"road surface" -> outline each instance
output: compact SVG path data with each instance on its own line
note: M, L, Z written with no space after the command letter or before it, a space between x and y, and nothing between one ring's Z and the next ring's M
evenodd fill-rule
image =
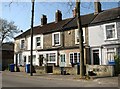
M60 78L56 79L53 79L44 77L44 74L42 78L42 76L31 76L33 77L29 76L19 75L14 75L14 73L8 72L9 73L5 72L7 73L3 73L2 80L2 87L118 87L118 79L116 78L111 78L105 79L107 78L103 79L105 78L101 79L89 80L78 80L72 79L74 80L70 79L72 80L58 79Z

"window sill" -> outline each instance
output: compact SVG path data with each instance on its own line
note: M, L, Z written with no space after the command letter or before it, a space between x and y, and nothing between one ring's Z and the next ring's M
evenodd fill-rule
M42 47L41 46L37 46L36 49L42 49Z
M54 44L53 47L62 46L59 44Z
M105 39L105 43L107 41L116 41L120 39L116 38L112 38L110 39Z
M75 42L76 45L79 45L79 42ZM85 44L85 42L82 43Z

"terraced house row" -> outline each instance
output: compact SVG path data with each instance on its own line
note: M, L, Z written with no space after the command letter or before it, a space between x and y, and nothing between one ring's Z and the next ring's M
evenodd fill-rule
M43 15L41 19L41 25L37 26L34 27L33 34L33 65L40 66L44 66L47 62L47 64L51 70L56 66L59 67L72 67L77 64L79 64L80 57L79 42L79 38L77 24L75 10L74 8L73 12L73 16L72 18L62 19L62 15L61 11L57 10L55 14L55 21L50 23L47 23L47 19L46 15ZM82 15L81 18L84 40L84 60L85 64L94 65L108 65L110 61L114 61L114 55L120 55L120 8L114 8L106 10L102 10L101 8L101 4L100 2L96 2L94 3L95 7L95 12L90 14ZM23 66L30 63L30 54L31 40L30 29L28 29L28 30L15 38L15 46L14 63L18 62L18 65L22 65Z

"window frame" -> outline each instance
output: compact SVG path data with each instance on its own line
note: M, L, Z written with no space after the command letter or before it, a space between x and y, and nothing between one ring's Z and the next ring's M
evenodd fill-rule
M60 32L54 32L56 33L52 33L52 45L55 46L59 46L61 42L61 41L60 37L61 39ZM57 44L55 44L55 39L54 35L55 35L58 34L59 36L58 40L59 38L59 43Z
M70 56L72 53L73 57L72 62L75 63L80 63L80 54L79 56L80 52L70 52L69 55L69 62L71 65L71 61L70 57L71 58ZM75 62L74 58L74 54L77 53L77 62Z
M20 42L20 49L24 49L25 47L25 39L21 39ZM24 41L24 44L21 42Z
M79 30L77 29L75 29L75 44L79 44L80 43L76 40L79 40L79 38L78 34ZM82 28L83 32L83 43L85 43L85 28Z
M111 56L112 54L110 53L114 53L114 56L116 55L116 48L107 48L106 57L107 55L107 61L109 62L110 61L114 61L114 59L108 59L109 57L108 58L108 54L109 52ZM108 49L111 50L109 49L114 49L112 51L108 51ZM114 58L114 57L113 57L113 58Z
M41 44L42 43L41 36L37 36L36 38L35 36L36 41L36 47L42 47L40 46L43 46ZM37 38L40 38L40 40L38 43L37 41ZM40 44L41 45L37 46L37 42L38 44L39 42Z
M117 35L117 31L116 22L112 22L114 23L104 24L104 31L105 35L104 33L104 39L109 41L110 40L117 40L118 39ZM112 26L110 25L114 25L114 33L115 37L109 38L107 38L107 31L106 26ZM113 30L112 29L112 31L113 31Z
M62 63L66 63L66 54L65 53L61 53L60 56L60 62ZM64 55L64 61L61 61L61 56Z
M47 55L46 59L47 57L47 63L56 63L56 57L57 56L56 53L48 53L45 55ZM54 54L55 55L54 59L55 57L55 60L53 61L50 60L51 54Z

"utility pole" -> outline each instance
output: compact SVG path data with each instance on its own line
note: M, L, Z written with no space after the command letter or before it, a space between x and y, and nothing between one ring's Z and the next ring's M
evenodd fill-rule
M84 76L85 71L84 60L84 52L83 39L83 32L81 23L80 10L80 0L76 0L76 12L77 18L77 22L79 33L79 42L80 56L80 78L83 78Z
M34 4L35 0L32 0L32 11L31 9L32 13L31 24L31 52L30 50L31 55L30 60L30 76L33 76L33 29L34 17Z

